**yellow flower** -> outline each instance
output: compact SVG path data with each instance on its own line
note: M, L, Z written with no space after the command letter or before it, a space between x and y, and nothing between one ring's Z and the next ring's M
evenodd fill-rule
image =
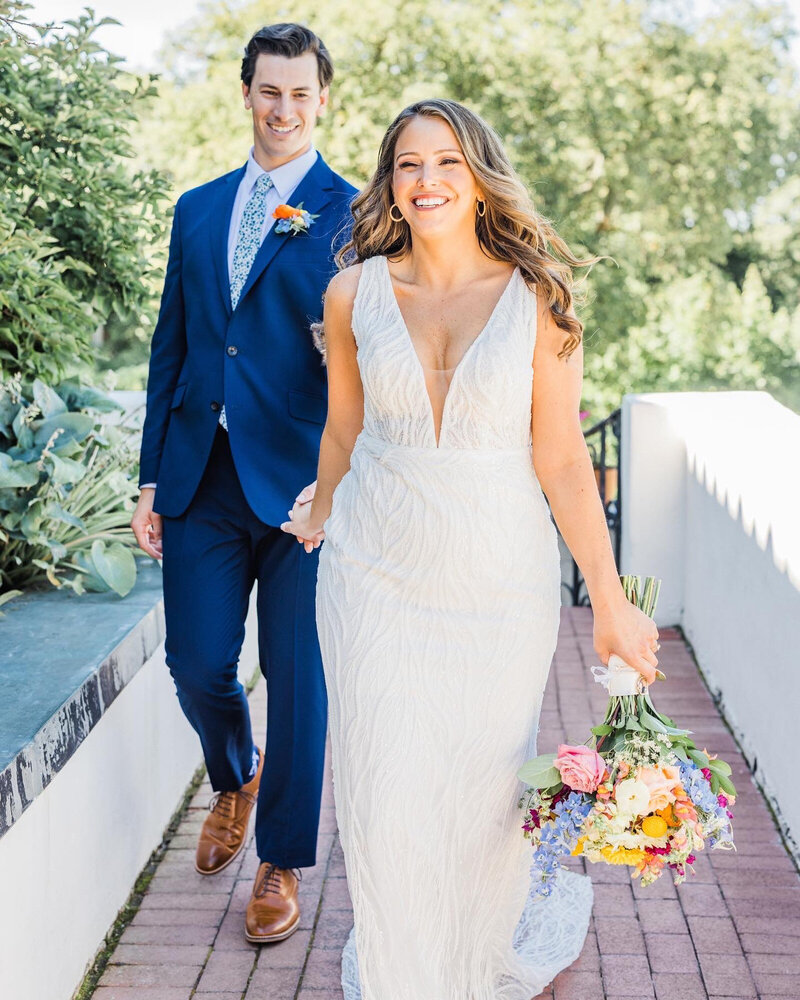
M642 821L642 830L646 836L653 838L658 838L663 836L668 830L668 823L664 817L657 815L651 815L646 817Z
M580 837L575 847L570 854L573 856L578 856L582 853L583 847L586 837Z
M615 847L608 845L601 849L601 854L606 862L613 865L638 865L645 857L645 851L641 849L629 849L621 847Z

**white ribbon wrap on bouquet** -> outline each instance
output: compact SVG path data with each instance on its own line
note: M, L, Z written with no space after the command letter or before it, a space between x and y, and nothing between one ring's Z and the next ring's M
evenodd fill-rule
M610 654L607 667L594 665L591 670L596 682L601 683L607 690L609 696L635 695L643 693L645 686L644 678L637 670L629 665L616 654Z

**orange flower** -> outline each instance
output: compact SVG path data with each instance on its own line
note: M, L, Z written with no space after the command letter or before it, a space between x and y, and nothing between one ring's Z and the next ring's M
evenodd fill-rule
M665 808L656 811L658 815L662 817L671 828L678 828L681 826L681 822L676 818L671 804Z
M287 219L302 215L302 211L287 204L282 204L277 206L273 213L273 217L277 219Z

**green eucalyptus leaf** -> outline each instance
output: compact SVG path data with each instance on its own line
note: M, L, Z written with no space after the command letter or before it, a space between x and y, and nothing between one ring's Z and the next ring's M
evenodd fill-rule
M709 758L707 754L702 751L692 748L686 751L691 761L701 768L707 768L709 765Z
M732 772L731 766L726 762L718 758L710 758L707 765L712 770L725 776L729 776Z
M556 754L552 753L538 756L524 764L517 773L519 779L534 788L549 788L561 780L560 772L554 765Z

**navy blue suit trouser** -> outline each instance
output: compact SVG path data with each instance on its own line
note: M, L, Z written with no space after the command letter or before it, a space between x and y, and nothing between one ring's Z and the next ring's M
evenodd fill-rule
M308 555L293 537L260 521L247 503L235 469L226 432L218 428L209 461L194 499L181 518L163 518L163 574L166 627L166 656L183 711L200 738L212 787L218 791L236 790L248 780L252 763L253 741L247 698L236 674L252 586L257 581L258 642L260 666L266 678L268 695L265 758L256 811L256 844L259 858L284 868L314 866L323 772L327 717L327 700L315 622L315 597L318 551Z

